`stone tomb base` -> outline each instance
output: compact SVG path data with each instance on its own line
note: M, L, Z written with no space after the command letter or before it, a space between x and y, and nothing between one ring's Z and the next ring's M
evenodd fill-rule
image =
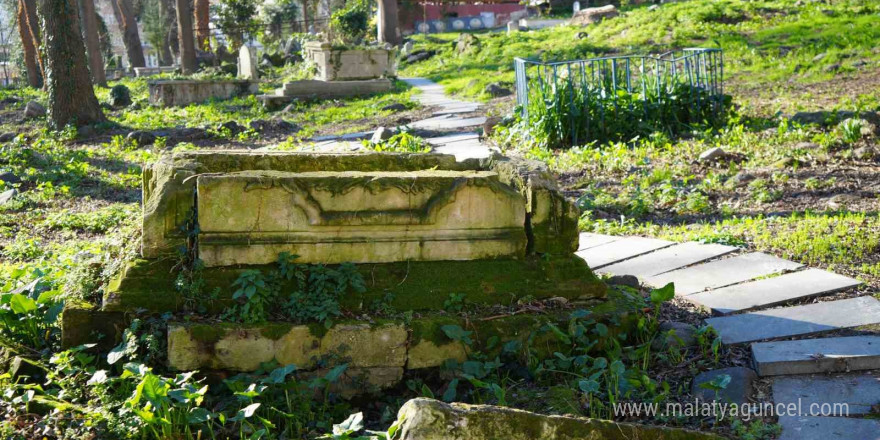
M388 79L376 79L341 81L304 80L286 83L273 94L257 96L267 108L276 108L295 99L338 99L372 95L387 92L393 90L393 83Z
M194 103L198 103L214 99L224 100L239 96L258 93L258 83L244 80L163 80L148 82L150 104L161 107L184 106Z

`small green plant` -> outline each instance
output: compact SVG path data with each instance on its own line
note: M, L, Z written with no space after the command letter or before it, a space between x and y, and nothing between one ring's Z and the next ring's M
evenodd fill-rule
M409 153L426 153L431 151L431 145L421 137L413 134L407 130L403 130L398 133L385 140L378 143L373 143L368 140L363 140L363 145L367 148L375 151L382 152Z
M262 273L257 270L244 270L233 284L236 289L233 294L232 298L235 302L233 306L226 311L226 317L246 323L260 323L268 320L269 312L273 298L273 292Z
M444 301L443 306L444 310L450 313L456 314L461 313L464 309L466 305L466 295L463 293L451 293L448 298Z
M366 5L359 0L344 8L336 11L331 16L330 23L330 27L335 36L345 45L356 45L361 43L364 39L367 33L369 26L369 11Z

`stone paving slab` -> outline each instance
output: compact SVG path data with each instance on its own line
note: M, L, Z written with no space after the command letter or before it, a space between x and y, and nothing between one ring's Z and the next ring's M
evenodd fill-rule
M624 237L592 233L579 233L579 242L578 251L587 249L608 243L621 239Z
M661 287L671 282L675 283L676 295L689 295L709 289L722 287L764 276L801 268L801 264L782 259L763 253L750 253L694 266L669 272L656 276L647 278L645 282L649 285L656 287Z
M641 237L623 237L618 240L608 243L579 251L576 254L585 260L592 269L596 269L659 249L676 244L670 241Z
M460 161L473 158L480 159L490 157L491 151L487 146L481 143L478 139L474 139L474 140L451 143L436 147L432 151L443 154L450 154L454 155L457 161Z
M767 310L736 315L706 319L706 323L714 327L725 344L734 344L801 335L808 335L833 330L880 323L880 301L869 296L855 298Z
M451 117L451 115L444 115L413 122L408 127L419 129L452 130L482 125L486 121L486 117L461 118L455 117Z
M828 294L848 289L860 285L860 281L847 277L818 269L809 269L779 276L740 284L690 295L687 299L711 309L714 314L722 315L780 304L788 301Z
M812 417L780 416L778 422L782 428L782 433L778 440L880 440L880 420L874 419L862 419L838 417Z
M842 413L832 415L837 416L868 414L872 411L872 406L880 403L880 376L866 373L829 376L812 375L796 376L783 376L774 379L772 386L774 403L779 404L800 403L802 411L811 411L811 406L819 410L819 405L828 404L832 405L827 411L829 416L834 404L846 404L846 408L838 407L837 411Z
M850 337L841 337L758 343L752 344L751 349L756 370L760 376L788 375L839 372L880 369L880 336L852 336Z
M479 134L475 132L467 132L463 133L458 133L442 136L430 138L424 140L432 145L438 146L465 141L479 140Z
M657 275L697 263L734 252L739 248L716 244L702 244L694 242L686 242L655 251L641 256L602 268L599 272L617 275L632 275L640 278L644 278Z

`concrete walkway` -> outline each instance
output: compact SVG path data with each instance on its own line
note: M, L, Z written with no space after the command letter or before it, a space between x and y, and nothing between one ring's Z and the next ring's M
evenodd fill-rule
M862 284L854 279L761 253L746 253L729 246L689 242L680 244L651 238L611 236L584 232L580 238L579 254L596 272L612 275L636 275L646 285L658 287L670 282L675 283L677 295L707 308L716 316L705 321L719 332L723 344L750 344L753 364L759 376L772 377L774 402L778 404L801 404L795 414L779 414L779 422L783 429L781 440L880 440L880 420L855 416L864 415L880 404L880 336L820 337L825 333L843 329L880 324L880 301L871 296L787 306L783 304L847 290Z

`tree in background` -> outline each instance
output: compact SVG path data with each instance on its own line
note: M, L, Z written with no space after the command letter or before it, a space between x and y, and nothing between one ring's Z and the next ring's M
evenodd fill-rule
M43 63L40 51L40 29L37 17L36 8L36 0L19 0L18 5L18 12L19 32L21 39L25 66L28 79L28 84L32 87L42 87L43 83Z
M159 57L159 61L160 65L167 66L173 64L174 60L168 42L168 35L170 30L168 26L168 16L169 13L166 0L146 0L141 4L142 10L140 16L143 24L143 28L147 42L155 48Z
M184 74L190 74L195 73L197 66L195 52L192 3L188 0L176 0L176 13L178 25L178 34L180 61L181 72Z
M198 49L206 52L211 50L210 41L210 30L209 26L210 22L210 0L194 0L195 37Z
M42 32L46 37L44 42L45 62L45 79L48 92L48 114L50 126L57 130L71 124L81 126L106 120L94 92L88 69L85 62L86 54L79 21L78 6L76 0L41 0L40 9L42 24Z
M401 36L398 21L398 9L397 0L378 0L378 6L377 21L378 33L377 38L380 43L388 43L392 45L399 45L401 42Z
M299 13L299 9L294 0L267 0L261 4L259 13L260 21L266 25L264 36L268 37L268 41L275 41L297 30L293 28Z
M145 67L146 64L141 41L137 25L136 15L130 0L109 0L111 4L123 41L129 61L131 67Z
M229 38L232 52L237 52L246 39L256 33L259 28L259 26L254 19L257 11L256 3L252 0L220 0L216 6L216 14L218 18L217 25L224 35Z
M84 35L85 43L89 60L89 67L92 79L94 83L102 86L106 86L106 78L104 68L103 56L101 51L98 24L98 18L95 9L94 0L79 0L80 12L82 19L82 30Z

